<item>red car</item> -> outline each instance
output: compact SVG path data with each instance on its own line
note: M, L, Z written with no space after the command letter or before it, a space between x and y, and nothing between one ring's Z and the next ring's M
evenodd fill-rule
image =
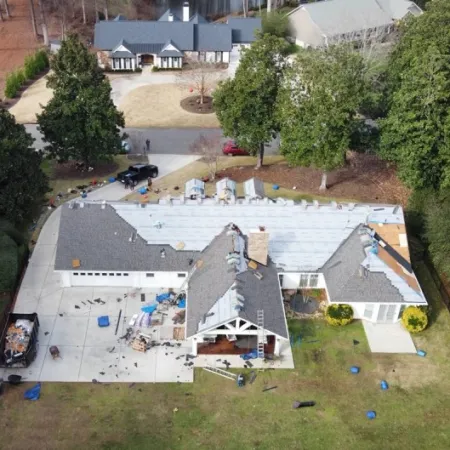
M240 156L244 156L249 155L248 151L245 150L238 147L236 143L234 141L230 140L225 143L223 147L223 153L224 155L233 156L239 155Z

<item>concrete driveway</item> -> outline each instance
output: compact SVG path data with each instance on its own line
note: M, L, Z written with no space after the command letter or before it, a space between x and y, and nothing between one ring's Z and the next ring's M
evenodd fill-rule
M174 308L168 311L167 322L160 326L140 330L151 336L159 345L144 353L133 350L127 342L118 338L125 334L130 319L146 303L141 301L141 294L145 294L147 302L152 302L159 291L147 289L140 291L123 288L92 287L66 288L61 287L60 276L53 271L60 216L60 209L56 209L43 228L21 285L14 309L15 312L37 312L40 323L38 356L28 369L5 369L0 371L0 376L6 377L13 373L19 374L31 381L70 381L90 382L94 379L107 382L193 382L193 366L185 366L186 360L185 355L190 353L190 348L185 341L173 341L173 327L171 318L175 312ZM110 326L105 328L98 327L97 318L107 314L110 319ZM50 345L55 345L60 349L61 359L53 360L49 352ZM115 332L120 310L122 311L117 336ZM105 304L99 304L93 301L100 298Z

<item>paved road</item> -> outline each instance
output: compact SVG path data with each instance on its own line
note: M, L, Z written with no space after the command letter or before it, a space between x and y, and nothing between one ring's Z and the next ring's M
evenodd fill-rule
M201 128L150 128L146 129L140 128L125 128L124 130L129 136L129 140L132 146L132 153L141 153L145 147L145 143L146 139L150 139L151 145L151 153L158 154L171 154L182 155L189 154L191 145L201 134L214 136L218 136L225 141L221 129ZM30 133L35 140L35 148L42 149L44 145L42 141L40 132L37 129L37 125L33 124L26 124L25 127L28 133ZM266 154L275 154L279 146L274 142L272 146L266 148Z

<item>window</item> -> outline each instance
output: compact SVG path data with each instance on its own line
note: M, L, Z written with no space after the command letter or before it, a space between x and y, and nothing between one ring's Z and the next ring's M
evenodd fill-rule
M399 312L398 319L401 319L403 313L406 308L406 305L402 305L400 308Z
M100 276L100 273L95 273L95 276Z
M307 274L301 274L300 279L299 287L301 288L304 287L308 287L308 281L309 275Z
M102 273L102 276L107 276L107 273Z
M85 273L80 273L80 276L84 276L87 274Z
M94 274L92 273L88 273L88 276L92 276Z
M116 276L122 276L122 274L121 273L117 273Z
M309 287L313 288L316 287L317 287L318 283L319 274L311 274L309 280Z
M154 277L154 273L146 273L146 277L149 278L150 278Z
M177 274L178 278L182 278L186 277L186 274L184 273L179 273Z
M374 308L374 304L366 304L365 307L364 313L364 317L367 319L372 319Z
M109 276L114 276L114 273L109 273Z
M74 272L73 274L74 276L78 276L80 274L78 272Z
M128 273L124 273L123 276L129 276L129 274Z

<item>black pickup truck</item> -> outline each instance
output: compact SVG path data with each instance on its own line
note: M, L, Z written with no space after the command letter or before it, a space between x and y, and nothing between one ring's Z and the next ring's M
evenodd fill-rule
M137 184L137 183L150 177L155 179L158 175L158 167L154 165L134 164L136 165L129 166L128 170L118 173L117 178L120 182L124 183L128 179L130 183Z

